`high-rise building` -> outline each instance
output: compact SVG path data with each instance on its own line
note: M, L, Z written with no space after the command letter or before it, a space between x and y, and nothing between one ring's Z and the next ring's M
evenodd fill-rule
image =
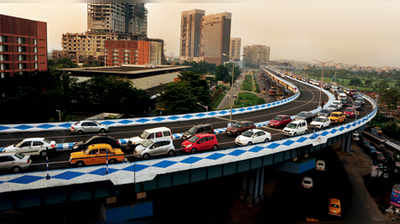
M213 63L219 65L229 60L230 41L231 27L231 13L226 12L204 16L202 20L201 33L201 55L205 61L209 63Z
M119 66L125 64L130 64L145 65L147 64L158 65L162 64L163 60L163 41L158 39L150 39L146 40L105 40L106 64L108 66Z
M197 59L200 55L200 49L201 27L202 19L205 14L204 10L196 9L182 12L181 21L181 26L180 49L180 61L192 61Z
M258 66L269 62L270 58L270 47L263 45L250 45L244 47L244 60L245 66Z
M132 35L139 36L147 36L147 11L143 3L139 3L131 0L89 0L87 6L88 31L91 32L124 33L128 33Z
M47 71L47 24L44 22L35 21L3 15L0 15L0 77L4 77L7 75L11 76L16 73L40 71Z
M233 61L240 61L241 51L241 38L231 38L230 47L230 56Z

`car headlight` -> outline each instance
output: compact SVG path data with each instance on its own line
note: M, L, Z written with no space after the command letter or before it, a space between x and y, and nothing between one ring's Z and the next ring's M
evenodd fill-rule
M189 148L192 147L192 144L188 144L190 145L186 145L185 148Z

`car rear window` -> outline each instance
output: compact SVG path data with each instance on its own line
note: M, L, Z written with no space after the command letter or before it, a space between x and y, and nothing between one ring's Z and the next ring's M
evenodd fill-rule
M22 159L26 156L24 154L16 153L15 156L16 157L19 159Z

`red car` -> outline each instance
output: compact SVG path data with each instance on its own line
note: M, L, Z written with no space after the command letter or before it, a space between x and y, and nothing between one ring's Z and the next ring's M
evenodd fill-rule
M280 127L285 127L286 125L292 121L293 120L289 117L291 116L285 115L277 115L274 119L270 120L269 125L271 127L279 128Z
M358 115L358 112L355 108L351 107L347 107L346 109L345 107L344 113L347 118L355 118L356 115Z
M197 134L182 142L181 147L182 145L182 151L187 152L196 153L194 152L200 151L214 149L214 150L218 149L218 141L215 134L203 133L199 134Z

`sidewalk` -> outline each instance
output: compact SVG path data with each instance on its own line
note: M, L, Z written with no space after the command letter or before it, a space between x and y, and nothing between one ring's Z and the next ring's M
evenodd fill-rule
M233 88L232 88L226 93L224 97L221 101L217 108L217 110L221 110L230 106L231 102L231 92L233 93L232 95L235 96L236 94L237 96L240 91L241 85L243 81L244 76L242 75L245 73L241 73L239 77L234 81Z

